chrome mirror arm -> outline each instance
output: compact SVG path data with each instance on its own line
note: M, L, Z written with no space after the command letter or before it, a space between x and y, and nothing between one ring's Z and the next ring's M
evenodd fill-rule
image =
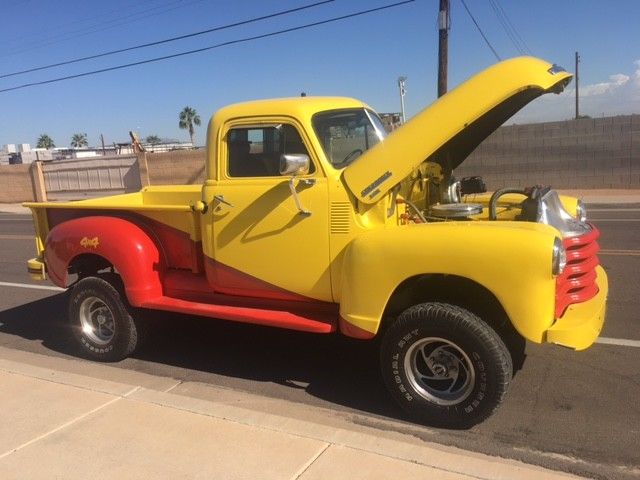
M293 197L295 203L300 215L310 216L311 212L303 208L300 202L300 200L294 184L295 180L295 176L292 176L288 182L289 188ZM305 184L311 185L316 182L312 181L306 180L302 180Z

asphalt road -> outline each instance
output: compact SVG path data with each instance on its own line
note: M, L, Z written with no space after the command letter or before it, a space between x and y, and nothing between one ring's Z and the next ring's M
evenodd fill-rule
M640 301L640 205L590 205L590 217L602 231L600 260L609 273L610 289L608 316L602 335L608 343L599 343L584 352L574 352L557 346L528 344L525 366L515 377L505 402L492 418L468 431L444 431L408 423L388 396L378 374L378 356L375 342L361 342L335 336L321 336L161 313L155 319L149 340L134 356L114 365L122 368L175 378L179 380L202 382L323 407L347 413L351 421L383 429L408 432L424 439L597 478L640 478L640 323L638 316ZM76 350L65 326L66 306L64 293L9 286L5 283L49 285L30 281L24 261L34 255L31 216L0 213L0 345L52 356L74 357Z

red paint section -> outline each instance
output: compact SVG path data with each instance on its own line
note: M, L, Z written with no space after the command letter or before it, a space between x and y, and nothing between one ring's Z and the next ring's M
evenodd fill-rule
M145 218L143 226L147 231L151 230L156 237L166 260L167 268L190 269L196 272L202 272L202 246L201 242L194 242L187 233L164 224Z
M66 288L68 267L75 257L85 254L97 255L104 258L116 268L123 280L129 302L136 307L145 301L162 295L160 275L164 268L157 246L140 227L128 221L113 217L88 216L63 222L53 228L47 238L45 248L45 260L49 275L56 285Z
M205 268L208 280L216 292L231 295L266 298L289 301L310 302L315 302L319 301L281 288L277 286L252 276L248 274L207 257L205 261Z
M50 228L68 221L91 216L105 218L117 218L127 221L136 225L146 232L160 248L160 252L167 268L180 268L189 269L195 272L203 271L202 256L202 244L191 240L189 234L149 218L132 212L112 210L59 209L47 209L47 215Z
M164 301L169 300L183 301L182 310L171 310L188 313L245 322L306 331L314 331L318 333L328 333L336 330L339 308L337 304L324 302L302 302L220 294L213 291L204 275L197 275L184 271L168 271L164 280ZM235 316L229 318L230 313ZM268 316L265 312L271 312Z
M364 340L369 340L375 337L375 334L362 329L348 322L340 316L339 322L339 326L340 332L346 336L353 338Z
M288 311L259 308L253 308L231 305L199 303L163 296L140 305L145 308L155 309L187 314L198 315L220 319L282 328L313 333L333 333L336 329L336 321L332 321L305 316Z
M597 254L599 247L597 240L601 232L591 224L592 230L585 235L563 239L563 244L567 253L567 265L562 274L556 278L556 296L555 315L557 319L563 315L569 305L586 301L596 296L599 290L596 283L597 276L595 269L599 264Z

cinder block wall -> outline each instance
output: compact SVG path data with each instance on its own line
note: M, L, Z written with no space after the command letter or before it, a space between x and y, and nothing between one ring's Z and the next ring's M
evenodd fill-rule
M203 183L205 178L205 171L206 149L199 149L197 150L179 150L160 153L145 152L138 155L138 160L142 185L190 184Z
M491 191L505 186L523 187L538 184L549 185L555 188L578 188L595 189L618 188L640 188L640 115L623 116L523 125L514 125L501 127L482 143L455 172L456 178L480 174L484 179Z
M15 203L35 200L34 196L30 171L30 165L26 164L18 164L16 165L0 165L0 203Z

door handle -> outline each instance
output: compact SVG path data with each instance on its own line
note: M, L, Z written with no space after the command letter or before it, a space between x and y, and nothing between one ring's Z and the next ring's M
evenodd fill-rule
M218 202L226 205L230 207L233 207L233 205L229 202L225 200L223 195L216 195L212 198L214 198L214 200Z

